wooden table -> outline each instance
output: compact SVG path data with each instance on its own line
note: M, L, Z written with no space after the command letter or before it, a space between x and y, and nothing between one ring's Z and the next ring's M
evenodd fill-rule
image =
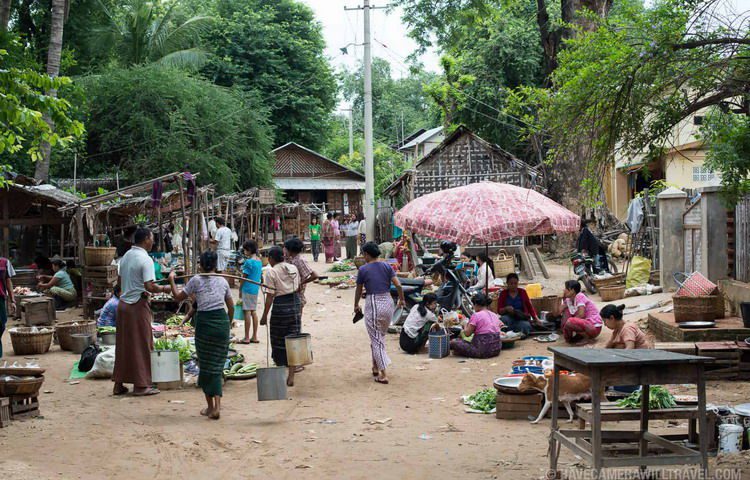
M639 466L643 472L649 466L700 464L705 478L708 472L707 447L707 437L700 440L699 452L648 432L649 412L649 385L693 383L697 385L698 401L697 412L700 436L707 435L706 405L704 367L710 358L649 349L633 350L599 349L567 347L551 347L547 350L554 352L554 385L552 395L552 421L550 437L550 472L556 472L560 446L565 446L590 464L593 469L593 478L598 478L602 468ZM591 430L562 430L558 429L559 377L561 369L570 370L590 376L592 384ZM642 385L642 399L639 431L602 431L602 399L605 385ZM602 444L623 441L639 443L639 454L635 456L604 456ZM662 455L648 455L648 443L652 443L670 452Z

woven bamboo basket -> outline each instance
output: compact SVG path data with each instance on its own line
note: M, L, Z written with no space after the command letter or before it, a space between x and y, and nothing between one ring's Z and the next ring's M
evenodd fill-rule
M625 273L618 273L614 274L610 277L598 280L594 280L594 284L598 289L603 288L611 287L620 285L625 283Z
M556 316L560 314L561 297L557 295L550 295L537 298L531 298L530 300L532 305L538 314L543 311L547 311L551 315Z
M694 297L684 296L673 296L675 322L679 323L691 321L714 321L716 318L717 306L716 295L710 296L698 296Z
M649 283L655 286L660 286L660 270L656 269L658 270L651 270L650 272Z
M54 329L50 327L44 327L37 330L37 332L32 332L32 327L17 327L10 330L10 336L13 349L15 355L35 355L47 353L51 345L54 333ZM45 330L43 333L39 330Z
M623 299L625 295L626 286L624 284L620 285L612 285L598 288L602 301L613 301Z
M84 252L86 266L92 267L93 266L109 266L116 255L116 247L100 247L86 246Z
M504 249L498 252L498 257L493 261L494 269L494 276L497 278L501 278L506 276L510 273L515 273L515 261L513 256L508 256Z
M71 336L74 334L91 334L95 339L97 332L96 325L96 321L79 321L75 322L67 322L56 324L56 336L59 344L62 350L71 351L73 350L73 342Z
M40 377L25 378L16 380L0 381L0 397L23 396L33 397L37 394L44 381L44 376L38 376Z
M361 267L366 264L366 262L365 258L361 256L358 256L354 258L354 264L358 270Z

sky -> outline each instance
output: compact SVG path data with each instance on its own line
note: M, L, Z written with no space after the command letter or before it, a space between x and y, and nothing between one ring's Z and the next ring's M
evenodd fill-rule
M345 67L354 68L363 55L362 46L348 48L349 55L342 55L339 49L350 43L361 44L363 39L363 14L362 10L344 11L345 7L357 7L362 5L362 0L302 0L314 10L317 18L322 24L327 47L326 53L336 68ZM404 76L407 71L405 58L416 50L416 43L407 36L407 28L401 21L402 12L400 8L392 10L379 9L371 11L371 24L373 56L386 59L391 63L394 76ZM420 57L426 69L438 72L439 55L433 50ZM389 0L372 0L371 4L375 6L386 6Z

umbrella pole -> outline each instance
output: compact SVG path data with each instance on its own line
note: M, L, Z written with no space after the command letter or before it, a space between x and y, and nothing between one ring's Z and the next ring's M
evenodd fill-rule
M487 294L488 295L489 295L488 284L488 276L489 266L486 261L484 266L485 270L485 290ZM485 253L486 257L485 258L489 259L488 248L488 243L486 243L485 246Z

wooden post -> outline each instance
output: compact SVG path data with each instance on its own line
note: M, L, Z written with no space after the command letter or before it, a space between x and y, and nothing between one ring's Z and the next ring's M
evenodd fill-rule
M78 207L76 211L77 238L78 264L85 266L85 239L83 213L83 207Z
M63 222L60 226L60 255L61 257L65 257L65 230L66 226Z
M3 198L3 220L5 221L3 227L3 249L2 253L3 257L10 258L9 248L10 242L10 238L9 219L10 221L8 192L6 192Z
M276 205L274 205L272 211L272 219L270 223L272 230L273 245L276 245L276 228L275 224L276 218Z
M189 264L189 259L187 245L188 223L186 210L185 206L183 177L180 174L178 177L178 185L180 197L180 204L182 216L182 244L184 263L185 268L187 269Z

